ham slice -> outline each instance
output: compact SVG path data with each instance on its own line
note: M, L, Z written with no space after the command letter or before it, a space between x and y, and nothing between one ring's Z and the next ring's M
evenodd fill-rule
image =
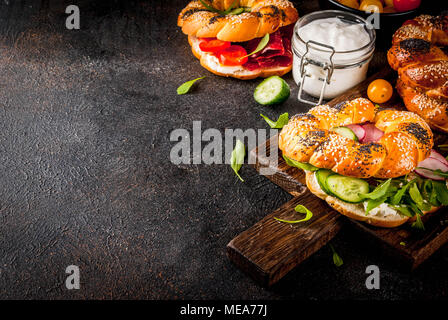
M280 28L275 32L271 34L269 41L265 48L259 52L250 56L247 62L242 66L251 71L263 68L285 67L292 64L291 40L293 29L293 25ZM253 52L256 48L261 40L261 37L248 41L244 46L248 53Z

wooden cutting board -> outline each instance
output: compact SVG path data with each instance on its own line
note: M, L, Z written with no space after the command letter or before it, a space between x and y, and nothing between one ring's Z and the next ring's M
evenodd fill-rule
M334 210L322 200L310 193L306 187L304 172L298 168L287 166L279 151L278 164L269 159L269 152L271 144L277 149L278 135L273 137L250 152L250 156L256 160L255 167L259 173L261 168L270 168L275 173L266 177L295 197L294 198L236 237L227 246L227 254L231 261L261 284L267 286L274 284L295 267L327 243L344 227L353 227L360 231L360 236L364 235L374 240L375 245L380 245L387 254L395 259L406 269L413 270L444 244L448 241L448 211L445 207L436 212L424 217L425 231L420 231L412 228L407 224L394 229L379 228L347 218ZM332 106L340 102L366 96L367 85L373 80L379 78L386 79L393 83L395 75L391 69L387 68L371 77L364 82L328 103ZM297 220L298 214L293 210L297 204L302 204L313 212L313 216L309 221L294 225L278 222L274 217L289 220ZM399 109L403 108L401 98L395 94L389 102L381 107L393 107ZM448 135L441 133L435 132L435 146L444 143L448 143Z

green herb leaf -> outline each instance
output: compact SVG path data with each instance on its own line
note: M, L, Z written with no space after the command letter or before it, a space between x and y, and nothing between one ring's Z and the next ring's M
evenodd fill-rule
M231 15L238 15L246 11L245 10L243 7L238 8L234 9L227 14Z
M438 195L436 189L432 180L431 181L431 186L432 186L430 194L429 199L430 204L436 207L440 206L440 203L438 199Z
M180 86L177 89L177 93L178 95L182 95L188 93L191 88L196 81L200 80L205 78L206 77L201 77L196 79L188 81L184 83Z
M291 166L299 168L303 170L312 171L316 171L320 168L318 168L310 164L297 161L294 160L287 157L283 155L283 157L286 162L289 166Z
M430 208L432 207L428 204L430 203L425 202L420 192L416 183L413 183L410 188L409 190L409 194L412 200L413 200L420 210L425 211L432 209Z
M403 246L406 246L406 244L407 243L403 242L398 243Z
M242 58L250 56L264 49L268 43L270 38L270 36L268 32L261 40L255 50L253 51L249 54L241 58L242 60Z
M434 181L433 179L432 184L434 189L437 194L437 200L443 205L448 205L448 190L445 182L438 181Z
M388 190L389 187L392 179L388 179L376 187L372 192L365 194L360 194L360 196L366 199L378 199L384 196Z
M425 228L420 216L420 214L416 214L416 221L410 225L414 228L422 230L425 230Z
M393 209L397 210L399 213L405 216L409 217L413 217L414 214L411 211L407 206L403 205L391 205Z
M335 266L339 267L343 265L343 261L342 259L337 253L332 245L330 243L330 247L333 253L333 262L335 265Z
M377 207L386 201L387 197L388 196L383 196L377 199L370 199L367 201L366 214L367 216L370 211L371 210Z
M259 115L264 118L264 119L268 124L271 128L281 129L285 125L289 122L289 115L288 113L284 113L280 115L277 121L275 121L275 122L270 119L262 114Z
M244 181L241 177L238 172L242 166L244 162L245 152L245 148L244 143L237 139L235 147L231 155L231 159L230 160L232 169L233 169L235 173L242 182L244 182Z
M294 221L289 220L285 220L274 217L275 220L282 222L293 224L299 223L307 221L311 219L313 215L313 213L304 206L302 205L298 205L295 207L295 211L297 212L306 214L306 215L303 219L297 220L292 220Z

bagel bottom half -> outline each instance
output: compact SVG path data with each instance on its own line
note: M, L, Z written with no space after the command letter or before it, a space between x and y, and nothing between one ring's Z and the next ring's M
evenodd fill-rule
M232 77L244 80L254 79L259 77L263 77L263 78L276 75L281 76L289 72L292 68L292 63L290 66L284 67L261 68L253 71L248 70L241 66L229 67L225 67L220 65L217 58L211 54L203 52L199 49L198 42L196 38L189 36L188 39L190 45L193 53L195 57L199 59L202 66L209 71L219 76Z
M306 171L306 183L309 190L315 195L329 204L333 208L340 213L352 219L365 222L374 226L388 228L392 228L400 226L408 221L411 222L415 221L415 218L410 218L399 214L386 216L370 215L366 215L363 204L348 203L327 194L321 189L315 177L315 173L313 172ZM439 210L439 207L434 207L429 211L424 213L426 214Z

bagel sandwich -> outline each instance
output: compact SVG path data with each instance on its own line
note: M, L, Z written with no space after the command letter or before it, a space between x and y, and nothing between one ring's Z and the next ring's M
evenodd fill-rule
M284 0L196 0L190 2L181 12L178 17L178 25L187 36L194 56L200 60L201 65L209 71L220 76L232 77L245 80L276 75L281 76L292 70L292 60L291 41L294 24L298 19L298 12L290 1Z
M411 221L413 227L424 228L424 215L435 211L448 203L448 191L446 180L448 173L448 161L433 149L433 133L424 120L414 113L380 108L373 105L368 99L358 98L332 107L325 105L316 106L307 113L294 115L282 129L279 135L279 147L288 165L303 169L306 173L306 185L313 194L325 201L338 212L352 219L365 222L374 226L392 228Z

